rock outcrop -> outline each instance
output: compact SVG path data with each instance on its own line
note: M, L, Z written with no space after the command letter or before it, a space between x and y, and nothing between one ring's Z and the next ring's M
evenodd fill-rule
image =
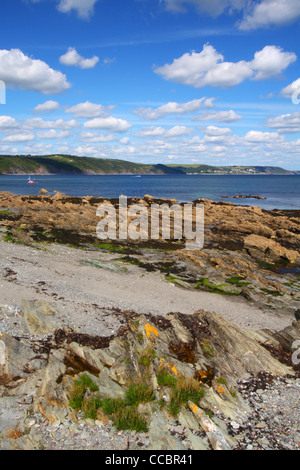
M165 317L137 314L128 311L119 313L121 326L115 334L105 337L82 334L66 327L53 330L56 314L49 304L26 301L20 311L20 320L24 317L24 335L14 338L2 333L0 340L0 446L31 449L43 447L38 436L25 426L27 415L39 413L50 423L63 423L67 418L76 422L76 409L70 405L75 383L86 377L95 385L94 392L85 387L83 404L96 399L123 400L131 384L146 384L152 391L151 401L138 405L137 411L147 425L148 449L180 450L193 449L234 449L239 445L226 426L231 422L243 424L252 410L239 392L238 386L239 382L263 373L275 376L296 376L297 372L291 360L291 342L300 332L299 322L295 321L290 328L276 334L270 330L258 332L246 331L231 324L215 313L199 311L192 315L171 313ZM94 417L99 422L114 418L114 414L106 415L100 404ZM175 403L177 407L176 412L172 407L176 394L185 389L185 398ZM192 392L194 388L201 391L197 397ZM280 354L283 349L285 354L283 363ZM14 440L8 437L14 430Z
M6 240L19 242L28 245L60 243L92 249L104 249L124 255L124 263L134 263L148 270L157 270L166 273L168 280L184 288L206 290L225 295L239 295L264 308L275 308L290 313L300 307L299 267L300 259L300 226L299 211L266 211L254 206L241 206L224 202L216 203L210 200L200 199L193 202L204 205L205 227L205 241L203 250L185 250L185 240L166 240L162 238L155 240L108 240L104 242L97 238L96 229L99 219L96 214L97 208L100 204L110 202L118 209L118 201L88 196L83 198L67 196L57 192L53 195L29 196L17 196L4 191L0 195L0 224ZM170 205L177 201L158 200L146 194L143 199L137 198L128 199L128 205L142 202L148 209L152 203Z

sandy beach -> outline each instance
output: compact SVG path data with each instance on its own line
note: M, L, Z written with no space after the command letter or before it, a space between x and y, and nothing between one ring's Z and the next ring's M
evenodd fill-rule
M249 329L258 329L269 328L279 330L289 325L295 316L271 310L263 310L242 298L234 298L208 292L187 290L166 281L161 273L148 273L142 268L117 261L119 255L102 252L77 249L62 245L48 245L46 249L31 247L0 241L1 254L0 269L3 275L0 283L2 305L20 305L23 299L30 300L45 300L55 307L63 323L93 334L97 331L103 335L115 328L117 320L109 309L131 310L137 313L149 313L157 315L165 315L170 312L178 312L191 314L200 309L216 312L239 326ZM97 261L101 267L85 264L91 261Z

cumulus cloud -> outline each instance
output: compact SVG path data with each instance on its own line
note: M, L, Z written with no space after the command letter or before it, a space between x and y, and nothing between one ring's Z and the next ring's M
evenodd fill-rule
M22 142L31 141L35 138L34 134L30 133L19 133L17 134L13 134L6 137L2 139L2 141L7 142L17 142L15 143Z
M223 55L217 52L215 48L209 44L205 44L201 52L196 52L186 53L169 64L159 67L154 67L154 72L162 76L164 79L199 88L209 85L214 87L227 88L233 87L241 83L248 78L259 80L270 78L279 74L298 58L294 53L285 52L280 48L276 46L267 46L260 51L256 52L252 61L225 62Z
M267 132L257 131L251 130L246 134L244 138L247 142L256 143L270 143L282 141L284 140L283 136L280 135L276 132Z
M84 19L88 19L94 12L94 7L98 0L59 0L59 4L58 2L57 8L60 12L67 13L72 12L70 11L75 10L80 18Z
M213 121L211 120L218 122L234 122L239 120L242 119L242 116L238 115L235 111L231 110L227 111L221 111L203 112L203 113L199 115L194 117L193 120L202 121Z
M281 96L288 98L290 98L295 94L293 93L298 93L298 98L300 95L300 78L299 78L283 89L281 91Z
M255 53L254 59L251 63L251 67L255 72L254 80L263 80L280 74L284 70L292 63L296 61L297 57L295 53L285 52L280 48L275 46L266 46L260 51Z
M273 118L268 119L267 124L268 127L273 129L277 129L278 132L285 133L295 133L300 132L300 112L296 112L289 114L283 115Z
M50 130L39 132L37 133L37 137L43 139L62 139L67 138L70 136L70 132L66 130L67 131L58 131L54 129L50 129Z
M23 126L26 128L33 129L59 129L64 130L73 129L79 126L76 120L75 119L68 121L66 121L62 119L58 119L55 121L46 121L41 118L31 118L33 119L28 119L23 122Z
M99 57L95 56L91 58L85 58L80 55L75 48L69 47L68 51L63 55L59 58L60 63L67 66L73 66L78 67L82 69L90 69L94 67L99 61Z
M205 99L204 103L203 103L206 108L214 108L215 106L214 102L216 98L212 97L210 98Z
M5 129L9 129L18 127L19 124L18 123L15 119L9 116L0 116L0 130Z
M158 119L165 116L169 114L185 114L199 110L204 99L205 98L197 99L184 103L180 104L175 102L170 102L163 105L155 109L151 108L146 108L142 107L135 110L134 113L141 117L145 119L154 120Z
M204 14L215 17L225 13L230 14L237 12L243 12L243 19L237 22L237 26L242 30L251 30L269 27L273 25L278 26L285 25L297 21L300 17L300 5L299 0L160 0L167 10L175 12L185 12L190 6L200 14Z
M12 49L10 50L0 50L0 79L4 81L7 87L12 87L24 90L31 90L43 93L44 94L57 94L68 90L70 86L64 74L49 67L49 65L42 61L26 56L20 49Z
M80 138L81 136L82 140L90 143L99 143L116 141L117 139L117 137L111 134L104 134L106 135L90 132L86 131L80 133Z
M202 129L202 132L207 135L212 136L222 136L232 134L232 130L229 128L222 128L214 126L207 126L207 127Z
M41 112L51 112L59 109L60 108L60 104L57 101L49 100L44 103L36 106L34 109L34 111L38 113Z
M135 134L136 137L143 138L153 138L158 137L163 138L161 137L170 138L175 138L189 135L192 133L192 129L185 126L175 126L169 129L164 127L156 126L149 126L151 127L146 127L141 129L140 131Z
M175 12L184 12L188 6L194 7L200 14L202 13L207 14L211 16L216 17L223 13L226 10L230 12L234 10L241 10L246 4L248 0L160 0L165 5L166 9Z
M250 2L249 7L245 12L243 20L240 22L239 27L242 30L252 30L264 27L275 25L279 26L291 23L298 20L300 17L300 4L299 0L261 0L261 3Z
M100 129L107 130L113 132L122 133L127 131L133 126L128 121L110 116L101 118L95 118L84 123L84 128L93 129Z
M108 111L109 111L113 110L115 106L111 106L105 107L103 105L99 104L92 103L88 101L86 102L77 104L77 105L71 107L67 107L65 110L66 113L73 113L74 117L79 118L87 118L89 119L102 116L106 116Z

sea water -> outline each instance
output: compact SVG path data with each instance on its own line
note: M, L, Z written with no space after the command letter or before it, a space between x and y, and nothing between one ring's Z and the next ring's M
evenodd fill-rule
M156 175L143 175L139 176L129 175L48 175L34 176L36 184L28 184L28 176L16 175L0 175L0 191L8 191L18 195L38 195L41 188L48 190L53 195L55 190L70 196L89 196L109 198L119 198L120 194L130 197L142 197L147 194L160 198L175 199L179 202L191 202L199 198L206 198L216 202L220 201L231 202L242 205L258 206L266 210L281 209L300 210L300 175ZM266 199L249 198L245 199L235 199L235 195L250 195L259 196Z

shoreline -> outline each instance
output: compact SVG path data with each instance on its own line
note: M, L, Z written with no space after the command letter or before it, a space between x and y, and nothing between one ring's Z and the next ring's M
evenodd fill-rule
M1 304L21 306L23 300L33 299L46 301L53 305L59 313L58 317L61 324L71 325L85 334L96 334L98 325L103 336L103 325L98 319L100 311L127 310L139 314L166 315L171 312L179 312L185 314L192 314L200 309L215 312L240 327L251 330L270 329L279 331L291 324L294 319L293 313L282 313L257 307L243 298L225 298L216 293L197 291L192 292L165 280L161 273L146 273L143 268L129 264L124 270L118 256L105 253L91 252L60 245L48 246L46 252L36 248L16 245L0 241L0 246L3 257L0 262L0 270L7 273L5 278L1 281ZM114 319L110 328L114 331L117 327Z
M256 321L259 327L272 327L272 322L281 326L280 317L292 319L294 313L300 306L299 268L300 264L299 241L300 211L272 211L262 210L255 206L238 205L226 202L219 203L204 199L195 200L205 205L205 241L203 249L197 252L184 249L183 240L151 240L145 241L115 240L103 242L96 237L96 227L99 219L96 215L98 204L109 201L117 208L119 200L115 199L94 198L89 196L83 198L67 196L58 192L54 195L20 196L0 191L0 208L6 206L0 213L0 228L2 232L2 254L7 253L7 260L2 266L2 270L15 271L22 277L22 264L16 270L13 263L8 262L15 249L21 259L22 250L35 250L33 254L42 277L41 282L46 282L46 276L38 261L38 254L48 262L46 253L57 250L70 251L72 265L78 267L80 260L91 261L90 266L81 267L78 273L87 271L103 278L107 285L107 305L123 309L122 303L113 302L114 290L108 286L116 276L122 282L128 275L129 283L141 282L141 293L145 288L148 296L143 303L141 298L135 301L133 292L128 285L128 297L126 297L126 282L121 290L126 308L143 312L143 304L148 312L152 289L147 287L147 280L152 280L154 292L160 292L161 300L154 309L156 313L184 309L189 305L187 312L197 309L197 299L211 309L222 312L222 307L228 318L233 321L239 309L246 308L244 327L250 317L248 307L252 305L255 313L250 322L253 329ZM173 204L175 200L159 199L145 194L144 199L128 198L128 205L139 202L149 208L152 202ZM270 318L269 324L259 320L262 312L267 312ZM178 293L178 298L172 310L172 290ZM171 301L163 307L164 289ZM55 255L49 259L55 273L55 259L59 257ZM23 266L30 271L30 258ZM66 265L63 271L65 278L69 278ZM236 313L230 316L230 305ZM59 297L64 295L52 290ZM180 301L180 294L185 301ZM33 277L30 282L32 287Z
M299 338L300 289L298 273L281 274L276 271L283 259L285 266L293 262L299 267L299 217L266 213L258 208L205 202L207 239L203 250L190 252L173 240L142 243L125 241L100 243L95 234L97 207L100 201L94 198L74 198L58 193L53 196L25 197L0 192L0 208L5 202L8 209L0 214L0 436L0 450L75 450L178 451L215 450L298 449L299 411L299 366L294 365L292 344ZM117 411L112 414L104 407L106 400L116 399L131 415L137 413L144 427L133 431L128 416L125 424L118 428ZM126 398L131 385L143 382L151 392L151 402L128 406ZM197 394L172 408L173 386L196 389ZM84 389L80 404L74 405L73 397L78 383L90 383L92 388ZM171 382L160 382L162 368ZM146 195L142 202L149 206L154 199Z
M266 200L267 198L255 195L250 198L245 197L244 195L226 196L221 196L221 200L213 200L205 197L201 197L191 201L186 200L186 201L163 197L155 196L150 195L151 198L158 203L163 203L172 201L182 205L185 204L195 204L201 202L205 203L205 202L217 205L224 205L249 208L257 207L266 213L281 213L298 217L300 217L300 209L289 208L279 209L277 206L271 209L267 209L258 205L250 204L245 204L234 202L229 202L225 199L240 199ZM18 197L24 197L29 199L46 200L47 197L52 198L56 193L63 194L66 200L68 199L73 200L96 199L100 201L106 200L115 202L119 199L117 197L95 196L89 193L78 195L65 194L55 190L51 191L45 190L44 188L40 188L38 194L22 194L4 190L0 190L0 196L7 194ZM138 196L126 196L129 201L141 200L149 195ZM123 175L90 175L91 176L122 176ZM4 204L2 208L6 208ZM129 176L135 176L134 174Z

